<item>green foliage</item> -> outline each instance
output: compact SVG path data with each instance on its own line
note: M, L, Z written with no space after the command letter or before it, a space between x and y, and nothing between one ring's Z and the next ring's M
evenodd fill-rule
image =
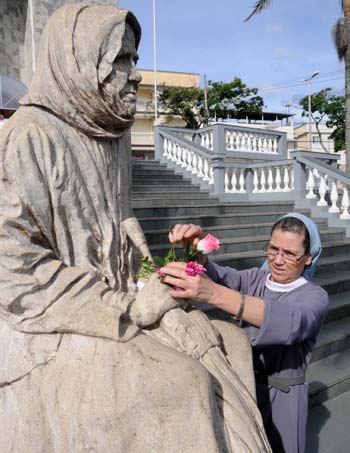
M243 117L248 116L253 113L256 114L261 114L264 103L263 98L257 95L259 89L253 88L248 88L246 84L244 84L240 78L236 77L229 83L219 82L215 82L209 81L208 96L208 105L210 113L212 117L225 118Z
M237 77L230 82L226 83L209 81L209 87L207 92L209 112L211 117L223 118L243 117L248 116L253 113L261 114L264 103L262 97L257 95L258 90L255 88L249 88ZM204 98L204 90L194 87L169 87L163 86L159 99L161 105L166 111L166 115L171 119L175 116L181 117L185 122L187 127L193 129L198 129L201 125L207 121L205 113Z
M311 95L311 108L312 118L315 123L318 131L318 126L322 120L326 119L326 125L329 127L335 127L335 129L329 137L334 140L335 152L345 148L345 100L344 96L335 95L329 87ZM298 102L303 109L302 116L308 116L308 96L305 96Z
M166 109L166 113L170 120L175 116L180 116L185 122L187 127L193 129L198 129L201 124L201 117L200 113L203 109L204 101L204 93L200 88L192 87L169 87L163 86L159 97L159 101L162 107Z

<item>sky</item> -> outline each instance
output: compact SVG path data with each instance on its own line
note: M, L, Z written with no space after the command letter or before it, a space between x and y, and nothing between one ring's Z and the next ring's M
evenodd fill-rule
M312 93L327 87L332 88L338 94L342 94L344 83L344 65L339 62L331 36L332 26L341 15L341 9L339 0L272 0L270 7L247 22L243 21L250 13L255 0L156 0L157 66L158 70L199 73L202 87L204 73L208 80L228 82L237 76L249 87L259 88L259 94L263 97L266 111L286 112L286 104L290 104L289 111L300 117L301 112L297 100L308 93L308 85L300 80L311 76L317 70L320 74L312 80ZM138 67L142 69L153 69L153 27L152 0L118 0L118 6L133 11L142 26L142 38L139 50L140 57Z

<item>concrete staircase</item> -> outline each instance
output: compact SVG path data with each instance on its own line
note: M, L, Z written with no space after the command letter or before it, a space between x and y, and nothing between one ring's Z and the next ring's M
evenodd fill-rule
M254 266L260 266L264 259L263 246L269 239L271 226L278 217L294 209L293 202L220 203L218 199L211 196L173 172L155 161L133 162L133 209L145 233L153 255L163 255L169 248L167 237L169 226L178 223L197 223L220 238L221 246L219 252L212 255L212 259L221 264L241 269ZM323 252L316 275L316 282L328 291L331 301L330 311L319 335L307 376L309 384L310 409L350 390L350 239L346 238L342 229L329 228L325 220L319 219L318 223L323 241ZM298 211L310 215L307 210Z

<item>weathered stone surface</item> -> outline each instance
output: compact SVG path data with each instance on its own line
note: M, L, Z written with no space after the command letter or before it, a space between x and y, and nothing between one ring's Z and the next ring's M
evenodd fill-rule
M242 330L222 322L211 323L205 314L169 297L168 289L155 275L138 294L134 283L133 252L138 247L144 255L149 252L139 225L132 215L130 204L131 175L129 129L132 125L136 102L136 87L140 80L134 61L140 36L139 24L130 13L111 7L77 5L64 6L53 14L44 33L38 67L22 106L0 131L0 363L0 451L18 453L105 452L216 452L270 452L254 397L250 346Z
M50 15L58 8L66 2L65 0L1 0L0 5L0 74L7 75L19 80L28 85L30 81L35 63L33 63L33 55L37 56L40 38L44 27ZM116 0L84 0L88 4L96 4L116 6ZM69 0L69 3L78 3L80 0ZM34 40L32 39L33 33L34 29Z

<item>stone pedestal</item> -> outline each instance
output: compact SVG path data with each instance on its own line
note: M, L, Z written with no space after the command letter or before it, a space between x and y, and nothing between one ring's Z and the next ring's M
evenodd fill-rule
M1 0L0 5L0 74L7 75L21 81L28 86L34 69L41 34L49 16L60 6L68 1L62 0ZM116 0L85 0L88 4L100 4L116 6ZM81 0L69 0L70 3L77 3Z

